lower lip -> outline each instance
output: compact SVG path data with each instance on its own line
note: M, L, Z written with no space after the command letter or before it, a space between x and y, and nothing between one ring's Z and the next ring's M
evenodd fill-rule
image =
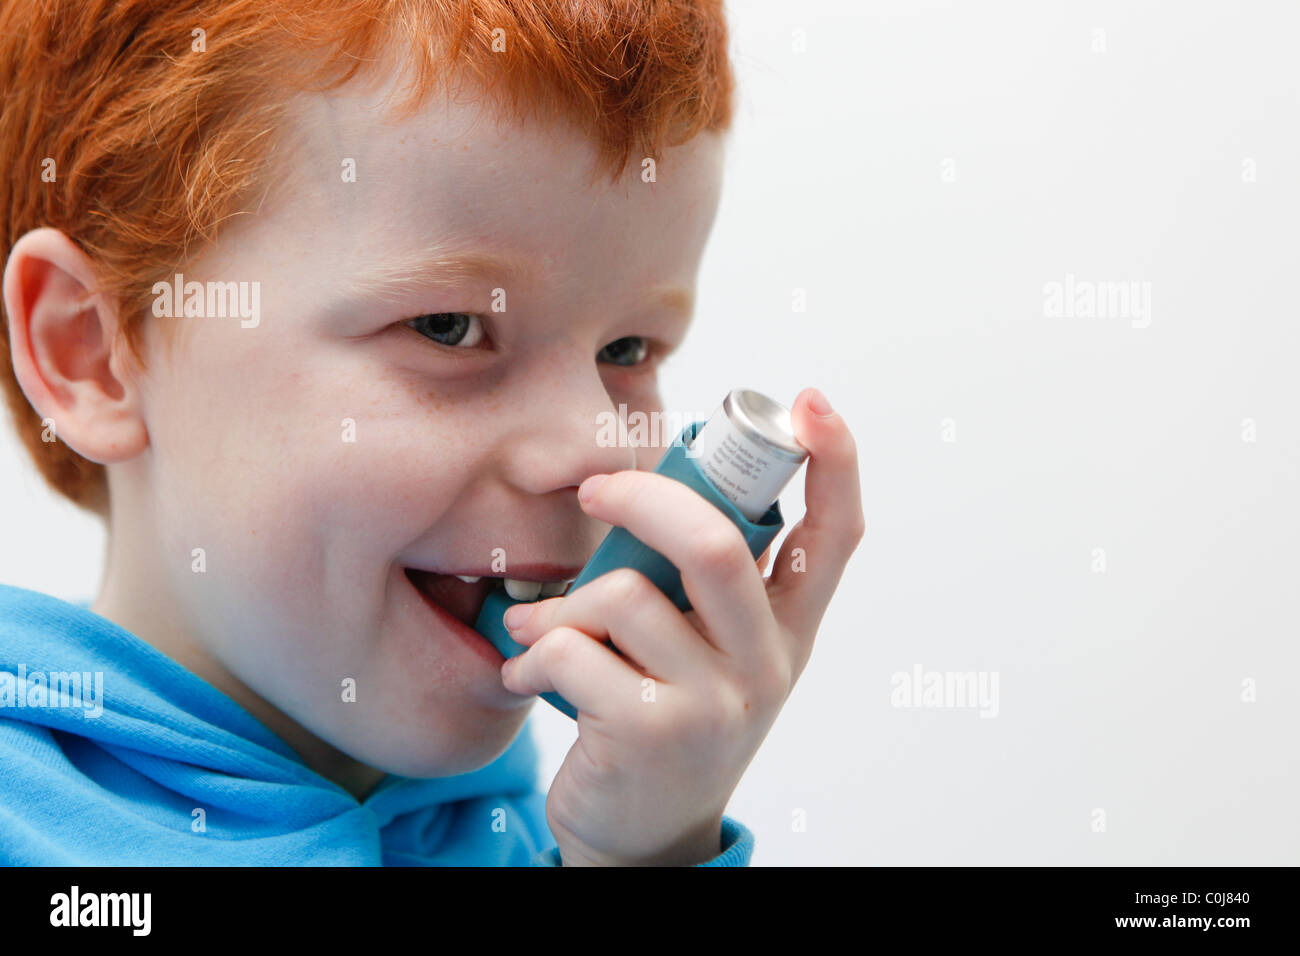
M401 572L403 578L427 608L431 610L444 629L456 635L479 658L492 667L499 677L501 667L506 659L490 642L475 630L456 618L426 595L410 581L405 572Z

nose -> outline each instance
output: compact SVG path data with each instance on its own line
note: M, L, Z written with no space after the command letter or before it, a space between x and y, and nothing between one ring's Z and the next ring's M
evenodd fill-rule
M516 427L512 429L505 458L510 483L528 494L543 495L557 490L574 489L593 473L608 473L637 467L638 450L629 443L626 428L620 425L620 412L628 414L611 399L594 362L582 369L554 370L544 393L521 404ZM652 449L641 449L640 455L652 454Z

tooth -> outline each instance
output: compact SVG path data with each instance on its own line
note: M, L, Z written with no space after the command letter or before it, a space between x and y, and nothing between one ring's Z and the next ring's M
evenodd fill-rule
M540 592L540 597L549 597L561 595L575 579L556 582L549 582L542 585Z
M480 576L453 575L465 583L476 583L481 579Z
M535 601L539 595L542 586L540 582L526 581L508 578L504 579L506 592L511 598L521 601Z

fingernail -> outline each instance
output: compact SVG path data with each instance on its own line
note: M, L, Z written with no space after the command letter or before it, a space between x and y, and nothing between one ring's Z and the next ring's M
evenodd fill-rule
M513 606L506 611L503 619L507 629L512 631L520 629L525 623L532 612L533 608L533 604L529 603L521 603Z
M581 484L578 491L579 500L585 503L590 501L597 489L609 476L606 474L598 474L590 477Z
M814 388L809 398L808 405L811 410L819 417L827 417L833 414L833 410L829 402L823 394L818 390Z

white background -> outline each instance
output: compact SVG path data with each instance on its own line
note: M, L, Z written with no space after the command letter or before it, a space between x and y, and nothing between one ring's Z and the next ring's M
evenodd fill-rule
M1300 538L1296 267L1300 241L1300 8L1288 3L836 3L732 2L729 7L741 98L722 207L701 272L696 328L663 380L670 409L712 409L728 388L748 384L788 404L806 384L823 389L858 440L868 532L826 617L811 663L727 809L757 833L754 864L1300 864L1300 761L1296 756ZM0 581L77 599L93 594L102 563L101 527L45 490L8 427L0 435ZM920 665L926 670L997 672L1000 713L891 707L891 675ZM1044 285L1076 280L1150 283L1150 320L1045 316ZM541 702L533 712L548 781L574 738L574 724ZM781 501L789 525L803 513L801 474ZM806 291L807 311L793 311L794 289Z

